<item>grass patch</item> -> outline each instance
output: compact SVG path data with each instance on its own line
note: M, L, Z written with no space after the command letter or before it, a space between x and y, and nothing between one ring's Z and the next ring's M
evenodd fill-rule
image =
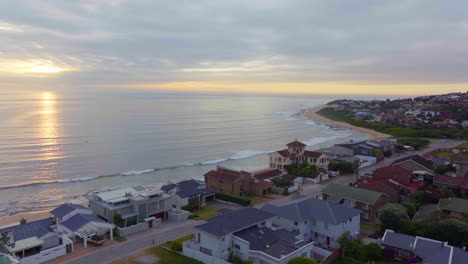
M191 219L195 220L203 220L212 217L216 216L219 214L215 211L222 209L220 208L201 208L203 209L193 211L192 214L198 216Z
M114 240L120 243L124 242L125 240L126 242L126 238L118 236L117 236L113 238L115 239Z
M167 242L166 244L154 247L149 250L154 254L154 255L158 257L158 259L157 263L160 264L203 264L203 263L199 261L182 255L165 249L164 250L163 246L167 246ZM172 241L172 242L176 242L181 243L188 240L192 239L194 237L194 233L177 239Z
M468 149L468 141L466 142L465 142L455 147L457 149Z
M363 229L364 229L370 232L371 233L373 233L379 230L380 230L380 225L378 224L365 223L361 222L360 224L360 228Z

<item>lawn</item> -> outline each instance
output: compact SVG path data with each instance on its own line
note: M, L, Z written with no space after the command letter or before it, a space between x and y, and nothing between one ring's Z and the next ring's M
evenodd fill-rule
M459 149L468 149L468 141L466 142L461 144L454 148Z
M369 232L369 234L371 234L379 230L380 230L380 225L376 224L366 223L362 222L360 223L361 233L364 229L365 230Z
M192 214L197 215L199 216L195 218L191 218L194 220L203 220L212 217L217 216L218 214L216 211L220 210L222 208L208 208L206 207L199 210L193 211Z
M164 249L163 246L165 246L169 243L167 241L166 244L154 247L149 250L153 253L153 254L157 256L158 259L157 264L204 264L201 262L196 260L168 250ZM182 243L183 242L189 240L193 238L194 234L192 234L173 240L176 242Z

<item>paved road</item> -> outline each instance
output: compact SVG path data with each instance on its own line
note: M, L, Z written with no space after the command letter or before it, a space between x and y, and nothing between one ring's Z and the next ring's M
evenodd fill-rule
M141 233L133 235L126 241L117 245L77 257L64 263L77 264L100 263L106 263L117 259L121 259L131 255L145 248L153 245L153 239L156 239L156 244L162 243L166 241L171 240L190 234L194 232L194 226L204 223L200 221L187 220L181 223L163 223L162 227L150 233ZM372 173L376 168L385 166L400 158L410 155L417 154L421 155L424 153L429 152L438 148L449 148L454 147L462 143L454 141L440 141L431 144L429 147L421 151L416 151L406 154L394 154L391 158L387 158L383 161L360 170L360 174L367 172ZM319 194L326 184L333 182L345 184L355 181L355 175L337 177L326 181L320 184L305 185L301 193L308 196L314 197ZM284 203L289 197L285 197L270 202L277 204ZM260 207L260 204L255 207Z
M121 259L134 254L141 250L151 246L153 246L153 239L155 240L155 244L159 244L171 240L190 234L194 232L194 226L203 223L199 221L188 220L180 223L165 223L158 229L156 229L152 232L139 233L128 237L127 241L118 244L114 246L95 251L85 255L80 256L74 259L69 260L63 263L76 264L105 263L115 260Z

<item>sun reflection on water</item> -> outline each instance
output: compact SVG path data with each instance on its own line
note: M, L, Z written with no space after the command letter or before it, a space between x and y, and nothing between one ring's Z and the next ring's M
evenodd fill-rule
M39 107L40 108L39 115L39 134L41 145L41 161L42 163L36 175L34 180L53 180L57 174L57 170L58 160L64 156L59 141L60 136L57 112L57 94L50 92L42 92Z

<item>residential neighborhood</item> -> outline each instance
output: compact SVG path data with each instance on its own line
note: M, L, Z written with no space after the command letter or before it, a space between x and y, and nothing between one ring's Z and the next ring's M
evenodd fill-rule
M364 248L378 247L378 258L393 263L435 263L428 260L437 258L444 263L468 263L468 253L464 249L468 232L468 201L465 197L464 183L468 181L466 151L460 143L450 144L454 147L444 149L432 148L428 152L408 150L399 153L396 148L397 141L387 139L340 143L326 148L308 150L306 145L296 139L283 150L269 154L269 163L264 168L241 170L219 166L203 175L205 181L192 179L168 183L159 187L137 185L129 187L95 191L89 194L87 204L65 203L50 211L50 218L29 222L24 219L19 224L1 228L3 251L21 263L83 263L81 255L114 248L131 240L139 241L146 237L145 241L158 241L181 258L194 259L204 263L256 263L287 264L295 258L302 257L323 263L332 263L351 247L363 242ZM157 232L180 226L180 232L191 235L178 242L171 242L158 237ZM457 226L457 238L445 237L430 231L429 225L439 226L452 225ZM457 154L437 163L431 157L439 156L441 152ZM400 224L389 221L394 214L402 214ZM440 252L428 250L435 245L441 245ZM345 254L345 258L358 259L365 257ZM421 224L428 225L416 233L414 228ZM429 237L417 236L426 233Z

